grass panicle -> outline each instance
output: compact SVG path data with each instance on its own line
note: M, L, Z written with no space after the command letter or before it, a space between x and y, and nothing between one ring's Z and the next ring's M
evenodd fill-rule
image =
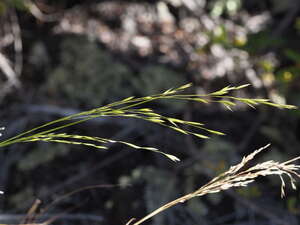
M135 221L135 219L131 219L126 225L138 225L148 220L154 216L164 211L169 208L181 203L183 203L193 198L206 195L207 194L215 193L229 189L235 187L245 187L249 184L255 181L256 178L260 176L279 175L281 182L281 197L283 198L285 195L285 181L283 177L285 175L287 176L293 189L296 189L295 178L300 178L299 169L300 171L300 165L292 164L294 162L300 159L300 156L292 159L288 161L281 163L273 161L272 160L257 164L249 168L246 168L246 164L252 160L258 154L269 147L271 145L269 144L255 151L242 159L242 161L238 164L229 168L229 170L223 173L216 177L206 184L195 191L172 201L162 206L138 221Z
M224 105L227 109L231 110L240 102L254 108L258 105L265 105L275 107L282 109L297 109L292 105L279 104L272 102L268 99L259 99L241 98L233 96L231 92L245 88L249 86L249 84L237 86L228 86L214 92L206 94L187 94L182 92L193 85L190 83L177 88L171 88L161 93L144 97L129 97L119 101L97 108L75 114L52 121L0 142L0 147L8 146L15 143L43 141L44 142L54 142L94 147L98 149L107 149L108 144L113 143L117 143L125 145L135 149L152 151L161 154L174 161L180 161L176 156L162 152L155 148L140 146L120 140L113 140L104 138L74 134L60 133L56 132L60 130L90 120L101 117L126 117L140 119L161 125L187 135L192 135L199 138L209 138L210 134L224 135L224 133L206 128L204 123L183 120L176 118L168 117L154 111L153 109L140 107L146 103L158 100L181 100L198 102L203 104L216 103ZM300 166L292 163L300 158L300 156L282 163L276 162L272 160L257 164L249 168L245 166L250 161L258 154L270 146L266 145L243 158L241 162L213 179L205 185L193 192L172 201L162 206L138 221L132 219L126 224L138 225L142 223L163 211L177 204L182 203L191 199L197 197L226 190L233 187L244 187L253 182L257 177L261 176L278 175L281 180L281 197L284 197L285 183L283 176L287 176L293 189L296 189L295 178L300 176L299 172ZM0 131L4 129L0 127Z
M0 142L0 147L4 147L15 143L40 141L49 142L56 142L69 144L90 146L99 149L107 149L107 144L111 142L115 142L126 145L135 149L154 151L163 155L174 161L180 160L176 156L162 152L155 148L138 146L124 141L119 141L101 138L74 134L56 133L56 131L90 120L101 117L126 117L144 120L164 126L186 135L192 135L198 138L208 139L210 134L220 135L224 135L224 133L206 128L204 123L183 120L162 115L149 108L140 107L146 103L162 99L171 100L178 100L193 101L205 104L214 103L218 103L223 105L230 110L236 105L236 102L241 102L253 107L260 104L267 105L279 108L295 109L295 106L278 104L271 102L267 99L256 99L240 98L232 96L231 92L247 87L249 84L238 86L229 86L225 87L220 90L207 94L187 94L182 92L193 85L190 83L177 88L172 88L161 93L143 97L136 97L132 96L116 102L97 108L75 114L52 121L20 134L6 140Z

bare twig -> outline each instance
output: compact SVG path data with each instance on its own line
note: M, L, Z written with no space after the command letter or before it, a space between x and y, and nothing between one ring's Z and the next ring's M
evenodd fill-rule
M43 22L51 22L58 21L60 19L61 15L57 13L50 14L46 14L42 12L39 8L33 1L29 0L24 0L26 4L27 7L32 15L37 19Z
M11 66L11 64L9 60L0 52L0 68L2 71L6 76L8 80L8 82L12 85L16 87L19 87L20 85L20 83L17 77L17 75Z
M238 195L232 190L227 190L226 193L227 194L233 198L238 202L243 205L255 212L263 216L273 222L272 223L272 224L285 225L292 225L290 221L287 221L280 216L276 215L277 214L273 212L264 207L262 207L257 204L256 203L249 200Z
M38 199L35 200L35 201L26 214L26 215L22 220L21 224L24 224L29 222L30 224L31 222L35 218L36 212L38 208L41 203L42 202Z
M48 197L52 194L56 192L60 191L68 186L73 184L79 181L104 168L124 158L130 154L132 153L129 151L121 151L105 159L96 165L87 170L82 171L74 176L71 176L70 178L63 182L51 188L46 192L41 195L40 198L44 199ZM116 135L114 138L122 138L126 137L132 132L132 128L130 129L125 129Z
M73 214L67 213L69 214L64 214L60 216L60 219L63 220L81 220L99 222L103 221L103 217L97 215L80 213ZM4 222L9 223L17 221L25 217L27 215L25 214L0 214L0 220L3 224ZM54 216L57 216L57 214L43 214L40 219L43 220L51 218ZM34 223L37 224L44 224L42 223Z
M283 33L290 25L295 17L297 17L298 13L300 9L300 2L298 1L291 1L292 6L291 4L289 11L287 11L285 17L283 17L283 18L279 24L277 28L273 33L274 36L279 36L283 34Z
M14 45L15 55L14 70L18 78L21 75L23 66L23 47L22 42L21 31L17 15L15 11L16 10L11 10L10 15L12 25L11 26L12 31L14 38Z

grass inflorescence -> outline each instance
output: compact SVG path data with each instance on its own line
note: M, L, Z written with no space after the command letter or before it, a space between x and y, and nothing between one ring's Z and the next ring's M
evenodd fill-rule
M168 203L160 207L141 219L136 221L132 218L126 225L132 224L133 225L138 225L148 220L154 216L178 204L183 203L193 198L203 196L207 194L215 193L229 189L235 187L245 187L249 184L255 181L256 178L260 176L278 175L281 180L281 197L285 197L285 182L283 176L284 174L289 178L291 186L295 191L296 187L295 182L296 182L295 177L300 178L300 173L298 172L300 169L300 165L292 164L295 161L300 159L300 156L292 159L288 161L281 163L273 161L272 160L257 164L249 168L246 168L246 164L254 158L258 154L269 147L271 145L269 144L255 151L242 159L242 161L236 165L231 167L225 172L214 178L209 182L203 186L191 193L187 194Z
M177 157L173 155L165 153L155 148L151 147L140 146L120 140L115 140L92 136L87 136L78 134L56 133L65 128L90 120L101 117L119 117L140 119L161 125L187 135L192 135L196 137L205 139L210 137L209 134L224 135L222 132L209 129L203 123L199 122L189 121L166 116L156 112L152 108L141 107L145 104L154 101L163 99L170 100L179 100L199 102L204 104L217 103L224 105L227 109L231 110L240 102L254 108L258 105L266 105L283 109L297 109L292 105L279 104L272 102L268 99L252 98L241 98L233 96L230 92L245 88L250 85L247 84L239 86L229 86L225 87L220 90L207 94L186 94L182 92L193 85L187 84L177 88L173 88L161 93L144 97L131 97L97 108L75 114L52 121L0 142L0 147L8 146L17 143L36 142L36 141L61 143L93 147L99 149L108 149L109 144L114 143L122 144L130 147L136 149L152 151L161 154L174 161L180 161ZM268 161L249 167L245 167L257 154L266 149L270 146L268 145L255 151L242 159L240 163L232 167L192 193L187 194L164 205L155 210L151 213L139 220L132 219L126 224L138 225L142 223L163 211L173 206L197 197L226 190L235 187L243 187L251 183L259 176L278 175L282 181L281 190L281 197L284 197L285 183L283 176L284 174L289 178L292 188L296 190L295 177L300 177L299 171L300 166L292 163L300 158L300 157L281 163L273 161ZM0 127L0 131L4 129Z
M204 104L213 103L218 103L223 105L230 110L235 106L237 102L241 102L253 107L260 104L264 105L268 105L279 108L294 109L297 107L290 105L276 104L267 99L258 99L240 98L232 96L230 92L248 87L248 84L237 86L229 86L225 87L220 90L207 94L186 94L182 92L193 85L190 83L177 88L172 88L161 93L143 97L129 97L119 101L97 108L75 114L55 120L37 127L8 139L0 142L0 147L4 147L15 143L40 141L49 142L56 142L69 144L89 146L100 149L107 149L107 144L116 142L137 149L153 151L161 154L174 161L180 161L176 156L162 152L155 148L139 146L134 144L119 140L114 140L97 137L63 133L55 133L58 131L71 126L90 120L101 117L123 117L140 119L164 126L186 135L192 135L201 138L209 138L209 134L224 135L222 132L206 128L204 123L183 120L176 118L168 117L154 111L153 109L140 107L146 103L162 99L171 100L179 100L199 102ZM192 132L190 128L194 128Z

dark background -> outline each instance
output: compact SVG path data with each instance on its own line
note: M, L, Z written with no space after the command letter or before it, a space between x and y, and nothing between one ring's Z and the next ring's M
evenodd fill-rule
M258 0L169 0L109 1L39 0L33 1L11 0L0 0L0 125L5 127L3 139L57 118L99 106L131 96L145 96L190 82L194 84L192 91L198 93L213 91L228 85L238 85L250 83L251 87L236 93L241 97L270 98L273 102L300 105L299 91L300 53L300 1ZM164 101L149 105L160 113L188 120L204 122L209 128L219 130L228 134L222 137L214 136L208 140L199 140L181 135L162 127L144 122L122 119L103 121L93 121L65 130L67 132L118 139L142 145L152 146L181 157L182 162L175 164L157 154L135 150L119 145L112 145L108 151L60 144L40 143L16 144L0 150L0 185L5 194L0 197L0 220L9 223L21 223L23 215L30 215L29 208L37 206L33 211L45 216L30 218L22 221L39 222L54 218L54 224L124 224L132 217L142 217L164 203L197 189L213 177L239 161L243 156L268 143L272 143L271 150L260 155L259 161L270 159L282 161L299 155L300 119L298 110L289 111L260 106L255 110L240 104L231 112L216 103L208 105L171 101ZM234 225L299 224L299 193L287 186L287 198L280 200L280 180L276 177L260 178L248 187L205 196L177 206L155 217L149 224L196 225Z

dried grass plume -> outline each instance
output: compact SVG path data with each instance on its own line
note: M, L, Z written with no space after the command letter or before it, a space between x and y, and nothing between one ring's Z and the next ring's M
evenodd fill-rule
M300 169L300 165L292 164L294 162L300 159L300 156L299 156L288 161L282 163L276 162L272 160L260 163L257 164L249 168L246 168L246 164L253 159L256 155L265 150L271 145L269 144L257 150L247 156L243 157L242 161L236 165L229 168L229 170L219 175L203 186L195 191L172 201L162 206L138 221L134 222L134 219L131 219L126 225L132 224L133 225L138 225L142 223L163 211L177 204L182 203L191 199L197 197L212 193L216 193L222 191L235 187L245 187L250 183L254 182L256 178L260 176L277 175L281 178L281 197L283 198L285 195L285 183L283 175L287 176L293 189L296 190L295 179L296 177L300 178L299 169Z

